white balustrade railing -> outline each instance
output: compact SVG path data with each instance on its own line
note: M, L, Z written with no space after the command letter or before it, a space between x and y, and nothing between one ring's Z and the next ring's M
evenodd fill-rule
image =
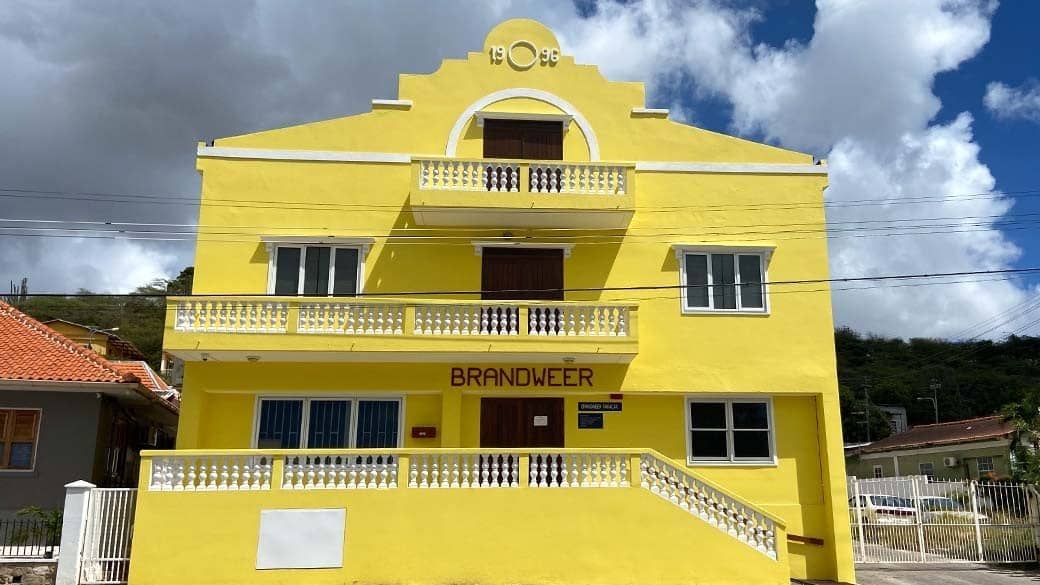
M533 305L528 308L528 335L547 336L609 336L628 337L629 308L624 306L602 305L580 305L560 304L558 305Z
M670 462L649 454L643 454L640 463L640 479L642 487L665 499L772 558L777 559L777 523L769 516L697 478Z
M175 319L175 329L179 331L206 332L279 333L285 332L287 320L287 304L283 302L218 300L195 300L191 301L177 301Z
M410 459L408 488L519 488L520 466L520 455L514 453L500 454L490 453L463 453L421 454L412 455Z
M630 486L629 475L629 454L615 454L556 452L532 453L529 457L529 486L543 488L594 487L626 487Z
M529 164L529 185L532 193L593 194L622 195L626 193L625 176L626 167L613 165L579 164L571 164L560 162L539 162Z
M434 159L436 160L419 160L419 188L425 190L451 190L474 191L516 192L520 189L520 170L519 163L489 160Z
M619 165L607 165L592 163L566 163L562 161L544 161L521 163L515 161L464 159L418 159L419 169L418 185L420 190L438 190L545 193L622 195L626 193L626 167ZM521 184L521 176L526 174L526 185Z
M428 305L416 307L414 330L415 335L493 335L518 335L520 327L520 308L512 305L489 305L461 304L459 305Z
M384 335L403 335L404 304L368 304L307 302L300 304L297 332L303 333L362 335L363 334Z
M395 456L388 454L367 454L309 455L285 455L282 483L282 489L308 490L315 489L393 489L397 487L398 461Z
M152 461L149 491L226 491L271 490L272 457L267 455L216 455L214 456L174 456L154 457Z

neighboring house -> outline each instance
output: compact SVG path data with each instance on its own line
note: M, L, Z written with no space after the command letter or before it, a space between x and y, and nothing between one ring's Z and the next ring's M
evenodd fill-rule
M86 347L95 353L110 360L144 360L145 356L133 343L122 339L113 332L60 319L52 319L42 323L67 338Z
M877 407L879 411L886 413L891 431L891 434L898 434L907 431L909 428L906 408L898 406L886 406L882 405Z
M923 475L940 478L961 479L998 479L1010 476L1012 463L1010 447L1015 431L1013 425L1001 416L989 416L965 420L911 427L908 431L862 446L848 454L846 464L849 475L861 478L870 478Z
M6 515L30 505L59 509L64 501L64 484L81 479L106 487L136 486L140 449L172 447L178 411L168 387L142 362L110 362L7 304L0 301L0 495L0 515Z
M374 100L371 113L211 141L197 148L202 187L199 222L235 237L198 239L192 296L169 298L163 350L185 363L178 451L144 455L130 583L364 582L369 583L786 583L792 577L853 582L830 299L826 283L813 284L811 294L766 283L822 278L828 274L826 239L747 236L746 225L823 224L827 167L810 156L673 122L666 111L646 108L643 84L607 81L597 68L561 54L555 34L534 20L509 20L492 30L480 52L445 61L431 74L401 75L397 99Z

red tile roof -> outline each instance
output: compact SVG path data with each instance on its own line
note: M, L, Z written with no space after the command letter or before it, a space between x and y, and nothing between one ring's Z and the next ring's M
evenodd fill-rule
M108 361L0 300L0 379L46 381L122 383L133 383L139 381L133 374L115 369Z
M1004 420L1003 416L988 416L952 422L915 426L905 432L893 435L860 448L861 453L872 453L939 445L962 443L1003 438L1010 436L1014 431L1013 424Z
M159 396L167 396L174 390L159 376L152 369L145 361L133 360L135 361L108 360L113 367L122 372L131 374L141 381L143 386Z

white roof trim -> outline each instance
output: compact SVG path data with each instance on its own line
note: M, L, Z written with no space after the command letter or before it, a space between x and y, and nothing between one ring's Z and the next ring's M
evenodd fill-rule
M777 174L828 175L828 169L827 165L801 164L751 163L684 162L657 161L636 162L636 171L651 172L696 173L726 173L749 174Z
M565 258L569 258L574 244L570 243L536 242L518 241L473 241L475 255L481 256L484 247L506 248L520 248L543 249L561 249Z
M410 164L412 155L397 153L338 151L308 150L267 149L209 146L199 146L197 152L198 157L277 160L293 160L349 162L394 163Z
M517 120L538 121L562 122L563 129L567 130L570 124L573 119L573 115L563 114L531 113L501 112L484 111L479 111L474 114L479 128L484 126L484 120L489 119Z
M413 106L413 101L405 99L372 99L371 103L374 108L379 107L399 108L408 109Z
M1010 438L999 438L995 439L969 440L960 442L928 447L906 447L899 449L858 454L861 460L869 460L888 459L894 457L899 457L929 454L960 452L968 450L992 448L998 447L1003 448L1010 445Z
M575 123L583 133L589 148L590 161L597 163L600 159L598 140L588 120L571 104L562 98L553 94L542 90L526 88L510 88L491 93L479 99L471 104L460 114L452 128L447 141L445 151L445 157L455 157L459 140L466 125L472 118L476 112L481 110L493 103L513 98L529 98L539 100L554 106L573 117Z
M664 108L648 108L638 107L631 109L631 113L638 116L639 115L657 117L667 117L671 110Z

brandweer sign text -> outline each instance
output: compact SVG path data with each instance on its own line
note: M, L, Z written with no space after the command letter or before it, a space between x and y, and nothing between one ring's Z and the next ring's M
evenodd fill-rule
M593 387L593 368L554 367L544 368L532 368L524 367L504 368L452 367L451 372L451 386L456 387L498 387L502 386L525 387Z

